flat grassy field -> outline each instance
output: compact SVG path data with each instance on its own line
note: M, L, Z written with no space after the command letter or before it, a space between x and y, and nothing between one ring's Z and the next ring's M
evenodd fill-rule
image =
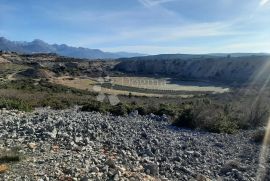
M62 85L78 89L111 94L122 95L127 95L131 94L137 96L161 97L165 96L184 97L189 97L195 94L210 93L223 93L229 91L229 89L217 86L213 86L209 84L201 82L190 81L174 82L167 78L138 77L110 77L107 81L111 83L114 86L103 86L104 82L100 82L100 79L96 78L86 77L77 77L64 76L51 79L51 82Z
M204 92L208 92L223 93L229 91L229 89L218 86L214 86L209 83L200 82L196 81L172 81L168 78L162 78L142 77L111 77L113 84L123 86L133 87L146 89L163 90L184 91L188 91L192 92L197 91Z

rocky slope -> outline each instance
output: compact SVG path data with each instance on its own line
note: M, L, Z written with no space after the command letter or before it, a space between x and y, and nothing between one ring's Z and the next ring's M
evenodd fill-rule
M115 66L115 70L120 71L126 73L130 73L138 75L155 75L172 77L176 77L182 79L192 79L212 81L234 84L239 84L248 83L256 78L256 83L261 83L265 82L268 78L270 71L270 57L266 55L260 55L256 56L236 57L216 57L212 56L205 57L201 56L193 57L186 57L173 59L172 57L168 57L164 56L154 58L148 57L125 59L121 59L122 62Z
M40 109L32 113L21 113L6 111L0 111L0 146L1 150L14 147L21 148L19 152L22 156L21 161L8 163L9 171L0 174L0 180L58 180L127 180L191 180L205 181L209 179L234 180L255 180L258 166L258 158L260 146L249 140L249 132L245 132L234 135L215 134L179 129L170 126L163 117L162 119L153 115L144 117L138 116L135 112L127 117L115 117L108 115L102 115L98 113L89 113L81 112L77 109L61 111L56 111L44 109Z

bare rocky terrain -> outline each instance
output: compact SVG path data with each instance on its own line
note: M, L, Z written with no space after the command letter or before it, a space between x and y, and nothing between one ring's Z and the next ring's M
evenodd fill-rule
M9 149L13 150L16 148L21 161L6 163L9 169L4 173L0 174L0 180L66 180L139 180L197 180L201 181L212 180L239 180L244 181L255 180L258 167L258 158L260 150L260 145L250 141L251 130L232 135L201 132L182 129L170 126L165 117L160 117L152 115L140 116L135 112L125 117L119 117L92 112L80 112L78 108L59 111L45 109L38 109L31 113L2 110L0 114L0 147L2 151ZM265 180L270 179L269 175Z
M257 180L257 174L261 144L255 142L251 138L257 128L265 126L268 120L269 90L267 86L259 89L248 89L243 86L243 90L234 89L230 92L222 94L203 95L193 98L157 98L139 97L131 95L120 97L124 104L109 106L108 102L97 104L96 95L87 90L84 91L54 84L48 81L53 78L68 76L72 81L77 77L85 77L92 78L109 75L127 76L134 75L140 76L149 75L155 78L159 76L166 76L176 80L195 79L224 83L229 86L236 82L240 87L244 82L252 85L253 81L267 85L269 81L269 66L268 55L241 57L223 57L195 59L159 60L116 60L104 61L100 60L92 61L59 56L55 54L43 54L25 55L12 52L0 52L2 85L0 108L30 111L37 107L43 107L29 113L2 109L0 113L0 180L42 180L46 181L53 180L116 180L163 180L196 180L200 181L215 180L222 180L229 181L233 180L250 181ZM187 129L183 129L172 126L172 120L190 123L197 123ZM83 112L78 108L67 109L77 105L86 106L86 111L99 111L103 113L91 112ZM264 169L269 170L269 159L265 158L268 164ZM267 177L259 180L270 180L268 170ZM50 110L47 106L63 110ZM116 112L121 116L112 116ZM134 108L130 113L127 108ZM209 132L198 131L197 129L204 130Z

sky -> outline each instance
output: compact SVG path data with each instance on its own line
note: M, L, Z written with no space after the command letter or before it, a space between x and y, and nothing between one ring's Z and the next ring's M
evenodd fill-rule
M51 44L55 43L60 44L66 44L77 47L97 48L104 51L117 52L122 51L152 54L177 53L222 53L245 52L270 52L270 0L0 0L0 35L11 40L22 41L31 41L34 39L40 39Z

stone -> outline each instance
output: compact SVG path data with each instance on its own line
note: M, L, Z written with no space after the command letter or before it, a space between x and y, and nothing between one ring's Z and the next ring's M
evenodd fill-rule
M196 181L212 181L210 179L203 175L199 174L200 175L197 175Z
M95 166L91 168L90 171L93 172L97 172L95 173L99 172L99 168Z
M111 159L108 159L106 163L109 167L114 168L116 167L115 161L114 160L110 158Z
M144 165L144 169L145 173L146 173L150 175L157 176L159 175L159 168L157 164L153 163L149 163Z
M37 148L37 144L35 143L29 143L28 146L30 149L35 150Z
M0 164L0 174L2 174L8 171L9 167L5 164Z

